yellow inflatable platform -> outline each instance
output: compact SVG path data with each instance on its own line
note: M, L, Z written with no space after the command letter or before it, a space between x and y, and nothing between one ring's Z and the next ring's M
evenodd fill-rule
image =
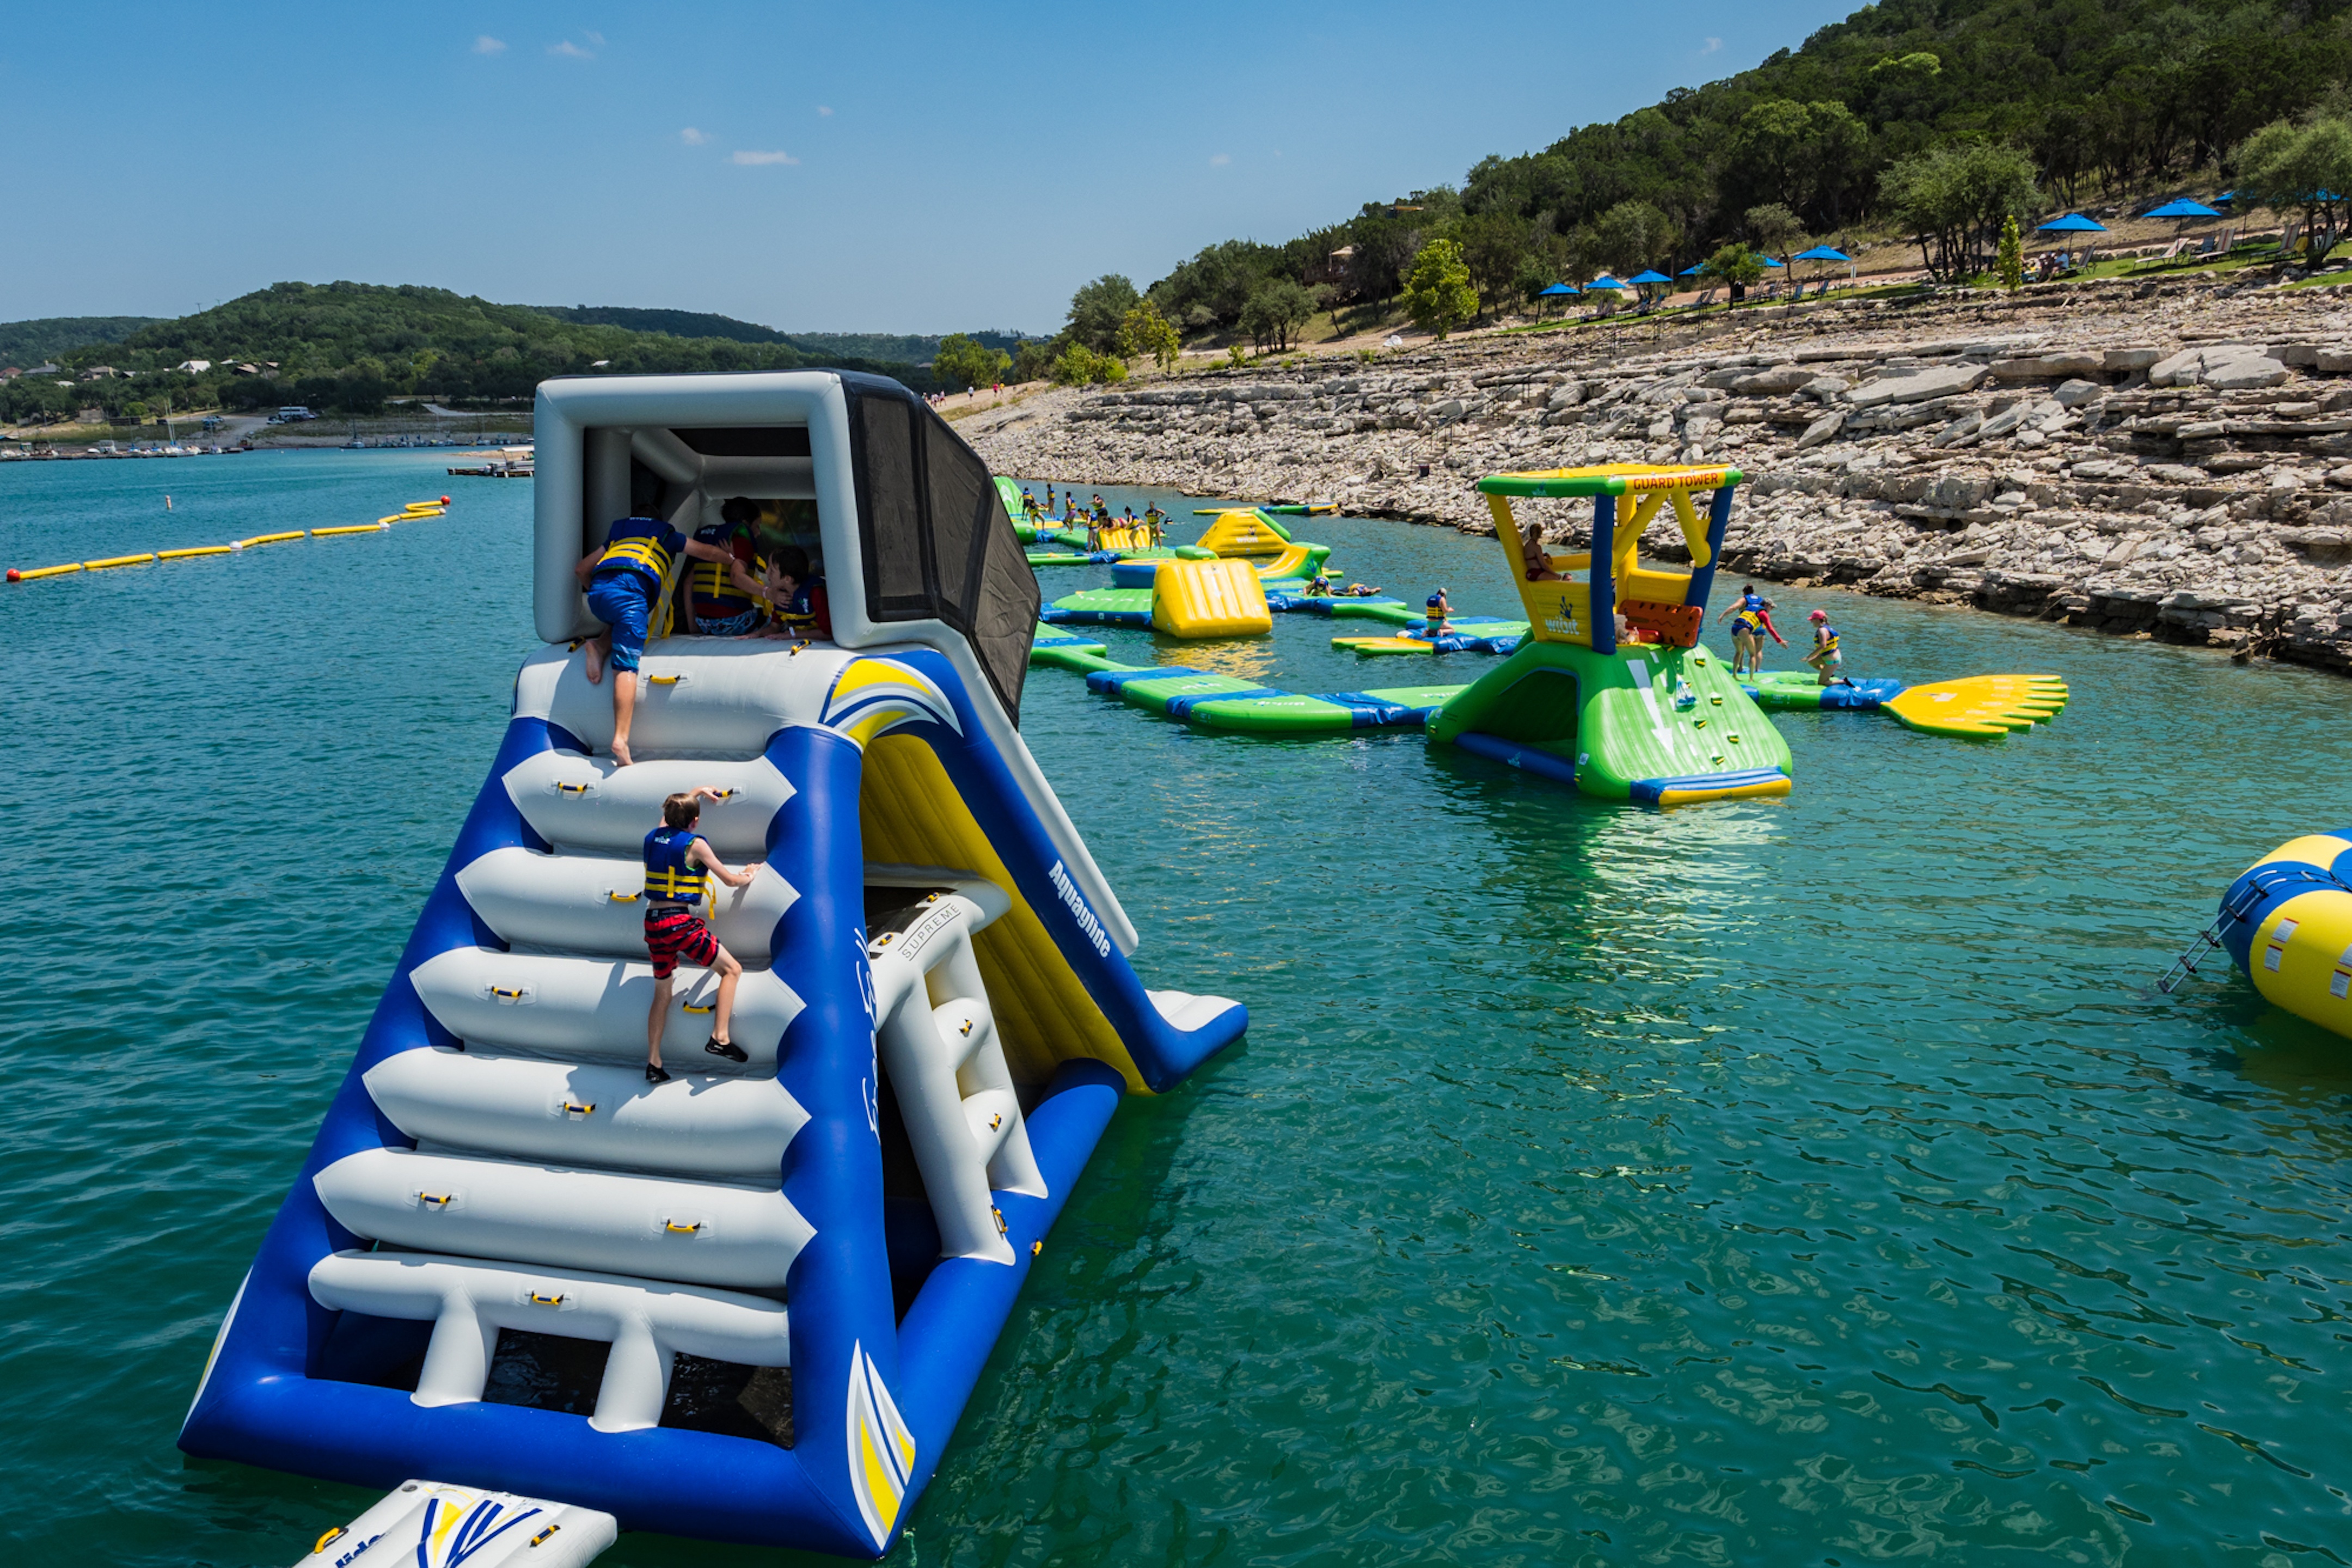
M1163 561L1157 565L1151 596L1151 624L1155 629L1185 639L1271 635L1271 613L1260 576L1245 559Z

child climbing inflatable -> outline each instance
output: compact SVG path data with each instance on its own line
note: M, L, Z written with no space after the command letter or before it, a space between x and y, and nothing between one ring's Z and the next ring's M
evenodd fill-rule
M367 1568L379 1537L394 1561L448 1564L524 1520L476 1561L571 1568L625 1529L874 1558L898 1540L1052 1227L1122 1094L1166 1089L1244 1031L1238 1003L1146 986L1130 960L1139 935L1016 730L1039 595L990 474L949 426L897 383L848 374L793 373L560 379L538 393L534 607L541 648L522 661L499 750L304 1162L226 1310L179 1436L186 1452L383 1489L415 1484L323 1541L313 1561ZM634 669L618 659L689 535L730 496L812 503L831 587L829 639L664 637L652 619ZM612 681L645 688L632 710L591 684L583 641L614 625ZM583 595L609 558L641 578L610 621ZM594 1344L585 1382L550 1346ZM632 718L638 761L614 742Z

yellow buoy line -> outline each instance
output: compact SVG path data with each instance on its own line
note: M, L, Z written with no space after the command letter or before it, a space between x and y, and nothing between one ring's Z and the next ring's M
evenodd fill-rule
M407 503L401 510L370 523L268 533L220 545L207 545L138 553L28 569L8 568L5 581L17 583L78 573L236 552L263 545L305 539L384 531L396 523L445 516L449 500L444 496L438 500Z

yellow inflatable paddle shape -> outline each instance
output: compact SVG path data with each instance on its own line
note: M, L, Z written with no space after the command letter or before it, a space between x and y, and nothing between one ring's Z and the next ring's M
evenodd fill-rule
M2069 691L2063 679L2054 675L1988 675L1965 678L1908 688L1883 706L1903 724L1916 731L1955 736L1997 738L2053 718L2065 705Z

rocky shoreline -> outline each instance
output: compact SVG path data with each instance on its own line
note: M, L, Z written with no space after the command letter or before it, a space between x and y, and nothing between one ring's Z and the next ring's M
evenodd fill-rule
M1610 462L1731 462L1751 478L1724 552L1731 571L1799 586L1827 584L2352 671L2352 286L2294 289L2198 281L2046 285L2011 298L1829 302L1685 324L1636 321L1560 333L1474 337L1364 361L1336 356L1134 382L1112 391L1052 390L961 419L959 427L997 471L1088 484L1142 484L1254 498L1337 500L1346 512L1494 531L1474 481L1486 472ZM1589 530L1565 503L1545 503L1549 537L1575 542ZM1645 554L1679 559L1680 533L1661 522L1645 538Z

